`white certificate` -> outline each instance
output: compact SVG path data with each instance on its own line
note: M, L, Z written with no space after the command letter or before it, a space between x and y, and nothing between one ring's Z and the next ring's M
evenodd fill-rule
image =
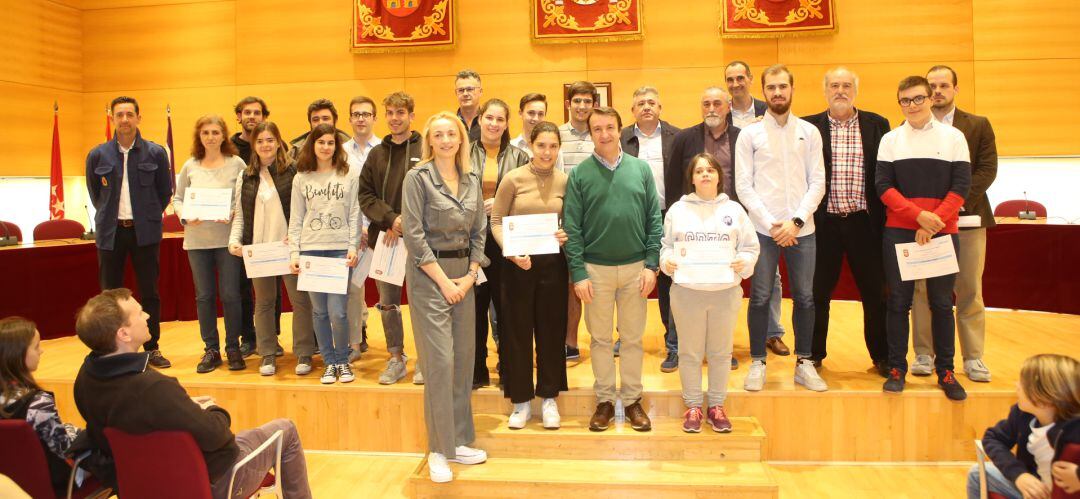
M358 263L354 271L351 279L352 285L361 288L363 288L371 267L374 252L370 249L365 247L359 257Z
M677 266L673 279L676 284L722 284L734 282L734 270L730 267L735 254L731 240L712 241L675 241L674 256Z
M558 230L558 217L556 213L529 215L509 216L502 218L503 242L502 248L504 257L546 254L554 254L559 252L559 245L555 235Z
M267 277L291 274L290 261L290 248L282 241L243 246L242 252L246 273L249 278Z
M408 256L401 237L397 238L391 246L384 245L385 232L380 232L375 245L369 276L374 279L400 286L404 284L405 270L405 261Z
M233 189L227 188L200 188L188 187L185 191L183 202L182 215L183 220L198 220L209 221L230 219Z
M921 246L914 242L910 243L900 243L895 245L900 274L903 281L919 280L951 274L958 273L958 263L951 235L936 237L926 244Z
M346 258L332 258L301 255L299 260L300 270L297 286L298 291L304 291L347 295L349 276Z

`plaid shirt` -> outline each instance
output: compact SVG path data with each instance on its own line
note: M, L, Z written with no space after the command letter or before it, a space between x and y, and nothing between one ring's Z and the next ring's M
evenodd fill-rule
M857 112L850 119L840 122L829 115L828 119L830 127L832 158L831 185L827 202L827 213L844 214L868 209L865 194L865 173L863 148Z

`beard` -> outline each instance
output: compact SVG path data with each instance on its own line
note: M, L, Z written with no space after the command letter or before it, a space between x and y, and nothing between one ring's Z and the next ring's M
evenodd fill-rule
M704 118L704 122L707 127L714 128L718 127L722 122L723 118L715 115L711 115Z
M791 106L791 101L790 99L782 103L777 103L772 100L769 100L768 105L769 110L775 115L782 115L786 114L789 110Z

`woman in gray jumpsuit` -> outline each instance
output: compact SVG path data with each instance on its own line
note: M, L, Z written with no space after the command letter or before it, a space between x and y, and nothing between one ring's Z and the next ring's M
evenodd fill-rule
M447 463L478 464L487 460L485 451L468 447L475 439L470 398L475 348L475 317L473 289L481 266L490 263L483 251L487 229L479 178L471 170L467 133L462 122L453 114L441 111L428 119L423 134L422 158L419 164L404 177L402 214L403 238L409 257L406 265L407 291L413 330L422 370L425 375L424 402L429 451L428 461L430 478L436 482L452 481L452 473Z

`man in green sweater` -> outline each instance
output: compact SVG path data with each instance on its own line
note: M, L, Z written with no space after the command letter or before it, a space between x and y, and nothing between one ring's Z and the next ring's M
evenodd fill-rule
M641 404L642 340L646 322L646 300L656 283L662 226L657 194L651 170L646 162L622 153L620 144L621 116L609 106L593 109L588 121L591 138L595 146L594 154L581 162L569 175L564 204L564 229L569 237L565 249L575 293L585 305L585 319L590 336L597 408L590 422L590 430L602 431L607 429L615 415L616 379L613 346L614 314L618 308L618 327L622 341L620 371L622 382L619 395L632 428L639 431L651 430L651 423Z

